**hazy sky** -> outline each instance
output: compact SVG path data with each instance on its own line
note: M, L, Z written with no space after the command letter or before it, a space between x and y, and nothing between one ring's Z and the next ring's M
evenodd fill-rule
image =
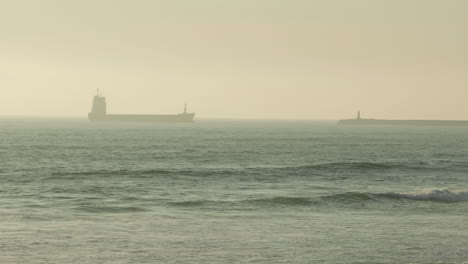
M462 0L179 0L0 0L0 115L87 116L97 87L108 99L108 111L112 113L177 113L182 111L184 102L200 117L332 119L352 117L359 108L365 117L386 118L468 119L468 1Z

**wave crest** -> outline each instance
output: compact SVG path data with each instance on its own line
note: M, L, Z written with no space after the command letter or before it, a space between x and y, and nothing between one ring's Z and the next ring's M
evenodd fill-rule
M416 193L403 193L393 192L385 193L351 192L333 194L313 197L287 196L268 197L264 198L233 201L196 200L183 201L168 203L174 206L189 207L212 206L253 206L315 206L328 205L332 204L345 206L354 204L379 203L391 203L391 200L395 201L402 200L409 200L417 202L425 201L428 202L442 202L447 203L464 202L468 202L468 191L433 190L429 191Z
M400 199L404 199L420 201L428 201L451 202L464 202L468 201L468 191L452 191L445 189L441 190L432 190L424 192L416 193L401 193L393 192L382 194L380 195L387 197Z
M81 206L75 209L77 209L77 210L89 213L130 213L143 212L148 211L145 209L140 207L130 206Z

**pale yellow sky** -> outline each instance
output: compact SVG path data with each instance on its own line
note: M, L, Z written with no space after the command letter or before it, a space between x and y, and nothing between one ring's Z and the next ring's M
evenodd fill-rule
M184 102L200 117L326 119L351 118L359 108L365 117L423 119L468 119L468 1L462 0L165 0L0 0L0 115L59 116L86 116L90 109L92 97L98 87L107 98L109 113L177 113L182 111Z

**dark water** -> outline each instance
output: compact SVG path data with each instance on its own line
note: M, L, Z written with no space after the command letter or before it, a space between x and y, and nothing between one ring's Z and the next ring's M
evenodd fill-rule
M83 120L1 119L0 127L0 263L468 263L468 128L445 127L356 127L336 126L333 122L203 121L182 125L146 124L92 124Z

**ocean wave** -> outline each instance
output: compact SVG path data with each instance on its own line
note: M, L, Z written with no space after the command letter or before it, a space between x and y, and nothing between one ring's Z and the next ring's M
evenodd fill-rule
M232 201L198 200L192 200L176 202L170 202L169 204L173 206L187 207L226 206L241 206L239 207L249 206L314 206L326 203L327 202L348 202L363 201L373 199L368 194L354 193L345 193L343 194L313 197L295 196L281 196L240 200Z
M335 194L326 196L322 196L321 199L325 201L342 202L364 201L368 201L385 202L389 199L396 200L426 201L431 202L464 202L468 201L468 191L452 191L445 189L439 190L430 190L421 192L407 193L392 192L382 193L360 192L351 192Z
M179 169L175 168L162 168L160 169L136 170L128 170L124 169L120 170L108 170L88 171L66 172L57 172L51 173L48 179L55 180L53 179L73 178L77 178L91 176L104 176L102 177L111 176L129 176L144 177L156 175L172 175L176 174L181 175L204 175L202 176L211 175L228 175L240 170L236 169L231 170L227 169L221 169L201 168L193 169L183 168Z
M418 170L426 170L430 171L441 170L455 170L459 169L466 170L468 166L466 163L455 162L451 163L435 164L419 161L414 162L343 162L321 163L307 165L289 166L274 166L242 167L236 168L228 167L212 168L206 167L184 168L165 168L143 169L127 169L107 170L85 171L59 171L53 172L46 178L50 180L71 179L77 179L91 177L112 177L121 176L138 177L143 178L157 176L200 176L204 177L233 176L256 176L256 175L277 177L279 175L308 175L316 173L319 174L330 172L356 173L371 172L379 172L397 170L407 170L411 171Z
M333 163L326 163L314 165L298 167L301 168L305 168L326 169L388 169L396 167L400 167L403 165L398 163L393 164L389 163L384 163L364 162L337 162Z
M289 166L280 167L272 166L258 167L224 168L165 168L134 170L125 169L115 170L78 171L60 171L51 173L51 176L74 176L85 175L83 176L92 175L127 175L132 174L139 175L146 174L169 173L180 173L184 174L201 173L205 173L228 174L233 172L252 171L263 171L280 170L325 169L379 169L400 168L408 165L401 163L385 163L363 162L338 162L334 163L321 163L309 165Z
M173 206L188 207L194 207L206 205L211 203L212 204L216 203L216 202L208 200L195 200L191 201L187 201L173 202L169 202L169 204Z
M312 205L317 203L317 202L314 198L302 197L296 197L281 196L277 197L267 198L257 199L253 199L241 201L244 203L251 204L267 204L288 205Z
M149 174L159 172L159 170L127 170L124 169L120 170L103 170L89 171L61 172L57 172L51 173L51 176L86 176L105 175L126 175L134 173L141 174ZM161 170L162 172L166 172L168 170Z
M274 197L270 198L250 199L232 201L198 200L192 200L176 202L170 202L169 204L173 206L182 207L188 207L225 206L251 206L274 205L310 205L315 202L313 198L301 197Z
M435 189L437 190L432 190L423 192L415 193L404 193L392 192L388 193L380 194L381 196L399 199L403 199L419 201L428 201L451 202L468 202L468 191L452 191L444 189L440 190Z
M130 206L81 206L76 208L77 210L89 213L128 213L143 212L148 211L145 209L140 207Z
M310 165L306 165L289 167L280 167L276 169L291 170L321 170L340 171L344 170L363 171L370 170L368 171L381 170L404 169L427 169L425 168L435 169L429 163L420 161L421 162L411 162L413 163L405 162L342 162L322 163Z
M173 206L187 207L226 206L319 206L323 205L328 206L331 204L340 205L360 204L373 203L391 203L391 201L406 200L417 202L425 201L430 202L447 202L451 203L468 201L468 191L431 190L433 191L417 193L399 193L395 192L383 193L359 192L349 192L311 197L299 196L282 196L240 200L234 201L195 200L182 201L178 202L170 202L169 204Z

